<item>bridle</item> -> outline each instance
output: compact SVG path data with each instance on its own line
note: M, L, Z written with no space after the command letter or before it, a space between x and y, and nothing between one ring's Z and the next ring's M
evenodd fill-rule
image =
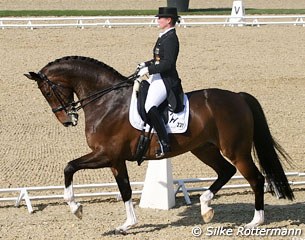
M57 100L60 104L60 106L55 108L52 108L52 112L55 113L61 111L63 111L68 112L68 108L72 106L71 104L75 101L73 101L70 103L65 103L64 96L65 98L63 91L62 93L61 89L69 88L60 84L55 83L52 81L48 79L46 75L40 72L38 72L38 74L40 78L41 81L42 79L42 83L39 84L38 87L41 88L42 84L47 83L50 87Z
M95 101L98 99L114 90L117 90L126 87L131 87L134 81L137 77L138 69L137 71L128 77L127 76L126 80L120 82L114 85L101 90L96 92L77 101L72 100L71 102L66 102L64 99L64 95L61 89L68 88L68 87L62 85L57 83L55 83L49 79L48 78L44 73L40 72L38 72L38 74L41 80L49 85L57 100L60 104L57 108L52 108L52 112L55 113L62 111L65 111L70 117L76 121L75 125L77 124L78 114L77 112L82 108ZM72 121L72 125L74 125L73 120ZM41 83L39 87L40 87L42 83Z

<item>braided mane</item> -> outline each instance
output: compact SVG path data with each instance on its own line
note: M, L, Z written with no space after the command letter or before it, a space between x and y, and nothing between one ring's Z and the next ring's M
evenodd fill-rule
M103 68L110 70L112 73L117 75L122 78L126 79L126 77L121 74L116 70L108 65L100 61L93 58L81 56L67 56L60 58L48 63L45 67L50 67L51 65L67 61L82 61L91 63Z

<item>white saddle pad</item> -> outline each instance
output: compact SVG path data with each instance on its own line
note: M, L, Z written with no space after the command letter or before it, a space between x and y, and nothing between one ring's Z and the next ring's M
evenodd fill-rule
M183 133L187 130L189 118L189 101L186 95L184 95L184 107L185 105L184 111L183 111L179 113L174 113L169 111L168 122L168 123L166 127L168 133ZM134 93L131 98L131 102L130 106L129 117L130 122L133 127L139 130L143 130L144 128L144 123L138 112L137 107L137 99ZM146 131L148 131L149 127L145 127Z

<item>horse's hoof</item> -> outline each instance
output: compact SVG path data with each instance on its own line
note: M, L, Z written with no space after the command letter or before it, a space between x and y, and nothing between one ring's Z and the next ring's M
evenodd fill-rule
M214 215L214 211L211 207L207 212L202 215L202 217L205 223L208 223L213 219Z
M244 228L247 229L252 229L257 227L263 224L263 221L259 221L261 222L251 222L245 225Z
M114 233L116 234L114 235L127 235L127 231L126 231L122 229L115 229Z
M83 212L83 208L82 205L79 205L79 206L75 212L74 213L74 214L77 218L82 219Z

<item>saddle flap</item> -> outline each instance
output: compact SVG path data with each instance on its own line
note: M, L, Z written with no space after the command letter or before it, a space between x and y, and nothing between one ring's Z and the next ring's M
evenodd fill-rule
M137 96L137 109L140 116L146 124L147 122L148 124L148 120L147 115L145 109L145 104L149 87L150 85L148 81L143 80L140 84L139 89Z

